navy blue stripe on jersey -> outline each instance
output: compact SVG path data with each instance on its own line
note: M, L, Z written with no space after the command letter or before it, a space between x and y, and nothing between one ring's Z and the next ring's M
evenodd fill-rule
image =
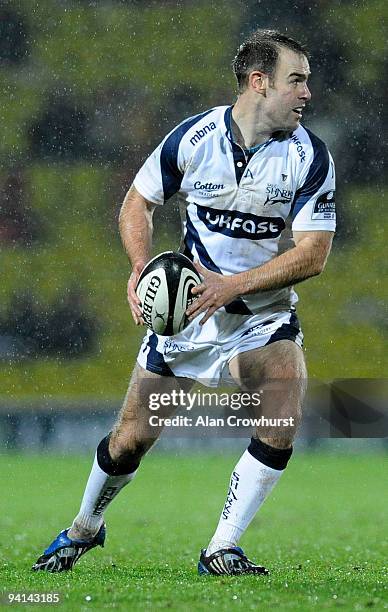
M183 254L187 257L193 262L194 261L194 257L185 240L184 243L184 247Z
M301 188L296 191L291 210L292 218L293 220L298 213L312 196L321 188L327 177L330 163L328 150L324 142L314 135L311 131L304 127L310 138L313 147L314 157L304 184Z
M155 333L152 333L150 336L147 344L150 349L147 356L146 369L154 373L165 376L175 376L169 366L165 363L163 355L157 349L158 339Z
M164 143L161 150L160 159L162 179L164 195L164 201L168 200L174 194L179 191L183 176L178 167L178 151L181 140L188 130L203 118L210 113L213 109L207 111L189 119L178 126L169 136Z
M207 251L201 240L199 235L192 222L187 211L186 212L186 232L184 241L185 245L184 254L193 260L192 251L192 247L195 246L197 253L202 264L208 269L217 273L222 274L221 270L214 262ZM233 314L252 315L252 311L249 309L241 298L237 298L224 307L226 312Z
M232 148L234 163L234 168L236 177L236 181L238 185L239 185L247 164L247 160L241 147L240 147L234 142L233 137L231 126L231 118L233 106L231 106L226 109L224 116L224 119L227 131L227 136L231 144Z
M233 143L233 139L231 127L231 117L233 106L233 105L228 107L225 111L224 116L224 120L227 131L227 136L231 143Z
M244 152L243 148L236 143L233 138L233 134L231 124L233 104L225 110L224 119L227 131L226 135L230 142L232 147L236 180L237 184L239 185L242 177L243 177L247 166L254 154L263 149L274 140L272 138L249 149Z
M293 311L290 318L289 323L285 323L280 326L271 336L266 345L268 345L281 340L290 340L295 342L297 337L301 332L300 325L296 315Z
M185 243L185 255L187 250L191 253L192 247L195 246L200 260L203 265L208 269L217 273L221 273L220 269L214 262L208 253L201 240L199 236L198 232L195 228L191 220L187 211L186 212L186 232L184 241Z

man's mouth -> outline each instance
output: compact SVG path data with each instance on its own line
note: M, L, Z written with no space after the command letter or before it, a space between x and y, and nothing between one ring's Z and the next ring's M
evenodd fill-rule
M301 107L295 107L293 110L293 112L297 114L300 117L302 117L302 113L304 106L299 106Z

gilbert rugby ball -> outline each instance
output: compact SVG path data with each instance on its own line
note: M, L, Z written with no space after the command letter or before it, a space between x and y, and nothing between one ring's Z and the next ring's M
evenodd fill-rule
M146 326L160 336L172 336L182 331L190 323L185 312L195 298L191 293L191 289L202 282L199 275L190 259L178 252L167 251L160 254L151 260L142 271L136 288L136 292L141 302L141 309Z

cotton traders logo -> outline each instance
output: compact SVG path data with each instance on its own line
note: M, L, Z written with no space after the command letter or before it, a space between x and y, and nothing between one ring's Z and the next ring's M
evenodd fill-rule
M190 143L194 146L208 133L209 133L215 129L216 129L216 125L213 121L211 123L196 131L196 132L190 140Z
M206 226L208 230L226 235L233 238L245 238L253 240L260 240L270 238L278 238L286 225L282 217L263 217L237 211L219 210L197 205L197 213L199 218Z
M213 191L220 190L224 189L224 184L215 184L211 182L206 183L202 184L201 181L196 181L194 184L194 189L208 192Z

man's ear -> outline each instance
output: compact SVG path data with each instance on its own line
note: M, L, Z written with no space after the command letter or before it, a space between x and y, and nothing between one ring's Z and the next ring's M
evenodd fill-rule
M268 85L268 75L260 71L252 71L249 75L248 82L249 84L249 88L253 89L257 94L265 95Z

